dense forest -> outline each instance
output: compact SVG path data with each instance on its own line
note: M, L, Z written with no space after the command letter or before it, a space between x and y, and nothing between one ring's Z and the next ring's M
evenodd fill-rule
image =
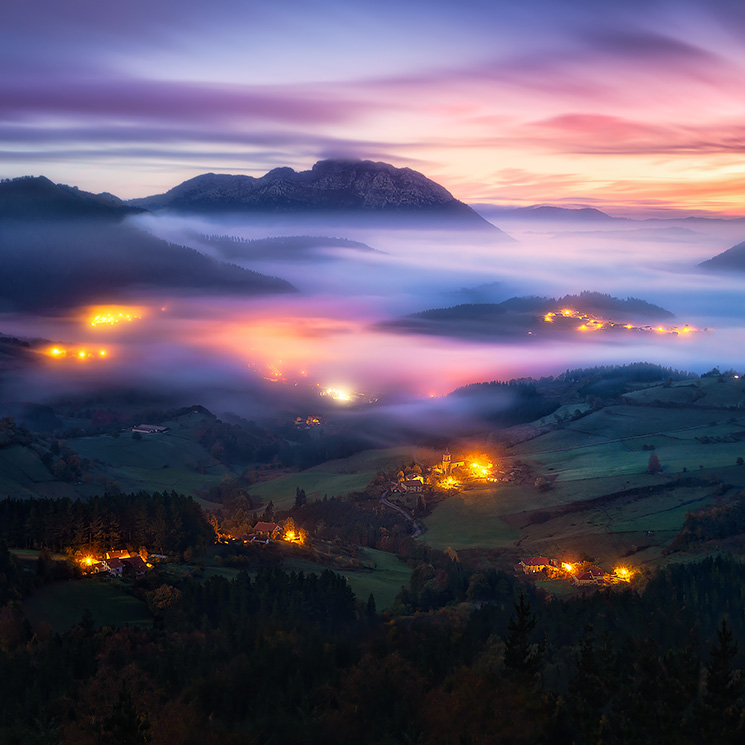
M87 549L99 552L115 548L122 542L136 549L143 546L154 552L178 555L189 549L200 550L214 542L214 533L197 503L191 498L175 492L150 494L141 492L136 494L107 494L84 501L65 499L0 500L0 540L11 546L32 549L45 549L56 552Z
M228 580L222 577L163 579L152 573L138 582L156 616L153 629L95 629L88 616L64 636L29 627L17 602L6 604L0 611L0 738L4 743L158 743L178 745L224 743L505 743L732 743L741 741L744 723L741 676L745 566L735 559L719 558L663 570L638 591L599 591L584 597L549 602L517 578L491 570L479 573L463 567L456 557L441 555L434 566L420 565L392 615L379 616L372 600L356 601L343 577L329 571L317 576L266 568ZM452 587L429 611L413 612L433 585ZM14 574L6 552L0 551L0 577Z

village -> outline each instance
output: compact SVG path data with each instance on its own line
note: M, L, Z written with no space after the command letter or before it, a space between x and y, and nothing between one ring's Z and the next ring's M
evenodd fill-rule
M567 580L572 584L578 587L601 587L621 583L630 583L636 574L634 569L623 566L617 566L610 572L606 572L589 561L568 562L557 559L540 556L520 561L512 567L516 573L523 573L534 579L559 580Z
M609 320L599 319L594 315L571 309L565 308L552 312L546 313L543 318L544 322L559 325L563 328L573 328L581 332L596 331L622 330L639 332L677 335L682 334L686 335L700 330L687 324L681 327L675 326L671 327L646 325L636 326L630 323L620 323ZM575 325L578 320L581 325Z
M456 460L447 448L440 462L423 470L418 464L403 467L397 472L395 481L391 481L387 494L387 503L405 513L410 513L412 521L427 510L427 502L449 497L469 488L482 488L488 484L509 483L526 476L518 464L502 469L483 454L472 454ZM588 588L597 588L630 583L638 572L632 568L620 565L607 572L590 560L572 561L542 556L537 556L521 560L512 566L515 573L527 575L531 580L554 580L568 582L575 587Z

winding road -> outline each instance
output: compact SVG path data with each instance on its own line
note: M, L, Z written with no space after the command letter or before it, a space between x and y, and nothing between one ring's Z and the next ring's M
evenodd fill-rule
M381 495L380 499L381 503L395 510L413 524L413 529L411 534L413 538L417 538L422 534L423 530L421 526L415 518L409 514L402 508L397 505L392 503L386 499L388 492L384 491Z

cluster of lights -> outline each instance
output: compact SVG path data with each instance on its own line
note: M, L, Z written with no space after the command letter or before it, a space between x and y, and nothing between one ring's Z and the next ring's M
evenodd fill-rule
M638 331L671 334L687 334L699 330L687 324L683 327L645 326L635 326L631 324L622 324L611 321L598 319L588 314L571 309L562 309L557 312L550 312L543 316L546 323L553 323L557 317L581 321L580 325L575 328L580 332L597 331L614 328Z
M478 478L491 478L492 474L493 464L490 462L483 464L476 462L470 462L469 465L471 469L474 476Z
M128 313L120 313L115 314L109 313L96 315L91 318L90 323L91 326L106 325L115 325L124 322L131 322L134 320L139 320L141 317L137 315L132 315Z
M342 389L332 388L327 388L322 390L320 394L322 396L326 396L336 401L343 402L350 402L352 399L352 394Z
M57 346L47 349L46 354L54 359L69 359L86 360L94 358L105 358L107 355L107 350L101 349L96 352L85 349L76 349L72 350Z
M144 307L133 306L107 305L89 308L87 310L87 322L91 327L104 326L115 326L124 323L130 323L137 320L141 320L145 312Z
M451 476L449 476L442 479L438 482L438 487L446 489L453 489L459 487L459 482Z

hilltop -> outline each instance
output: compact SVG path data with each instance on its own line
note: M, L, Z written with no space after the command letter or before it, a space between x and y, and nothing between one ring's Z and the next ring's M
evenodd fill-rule
M0 219L22 220L27 219L87 219L92 218L117 220L129 215L143 212L143 209L127 204L110 193L94 194L78 189L77 187L54 183L46 177L24 176L24 177L0 181Z
M554 334L577 330L579 323L588 325L588 330L609 332L630 323L637 330L636 324L654 322L674 317L671 312L641 299L630 297L624 300L600 293L584 291L578 295L568 295L558 298L534 297L514 297L500 303L468 303L445 308L431 309L411 314L399 319L381 324L386 328L408 332L453 336L496 337L502 336Z

